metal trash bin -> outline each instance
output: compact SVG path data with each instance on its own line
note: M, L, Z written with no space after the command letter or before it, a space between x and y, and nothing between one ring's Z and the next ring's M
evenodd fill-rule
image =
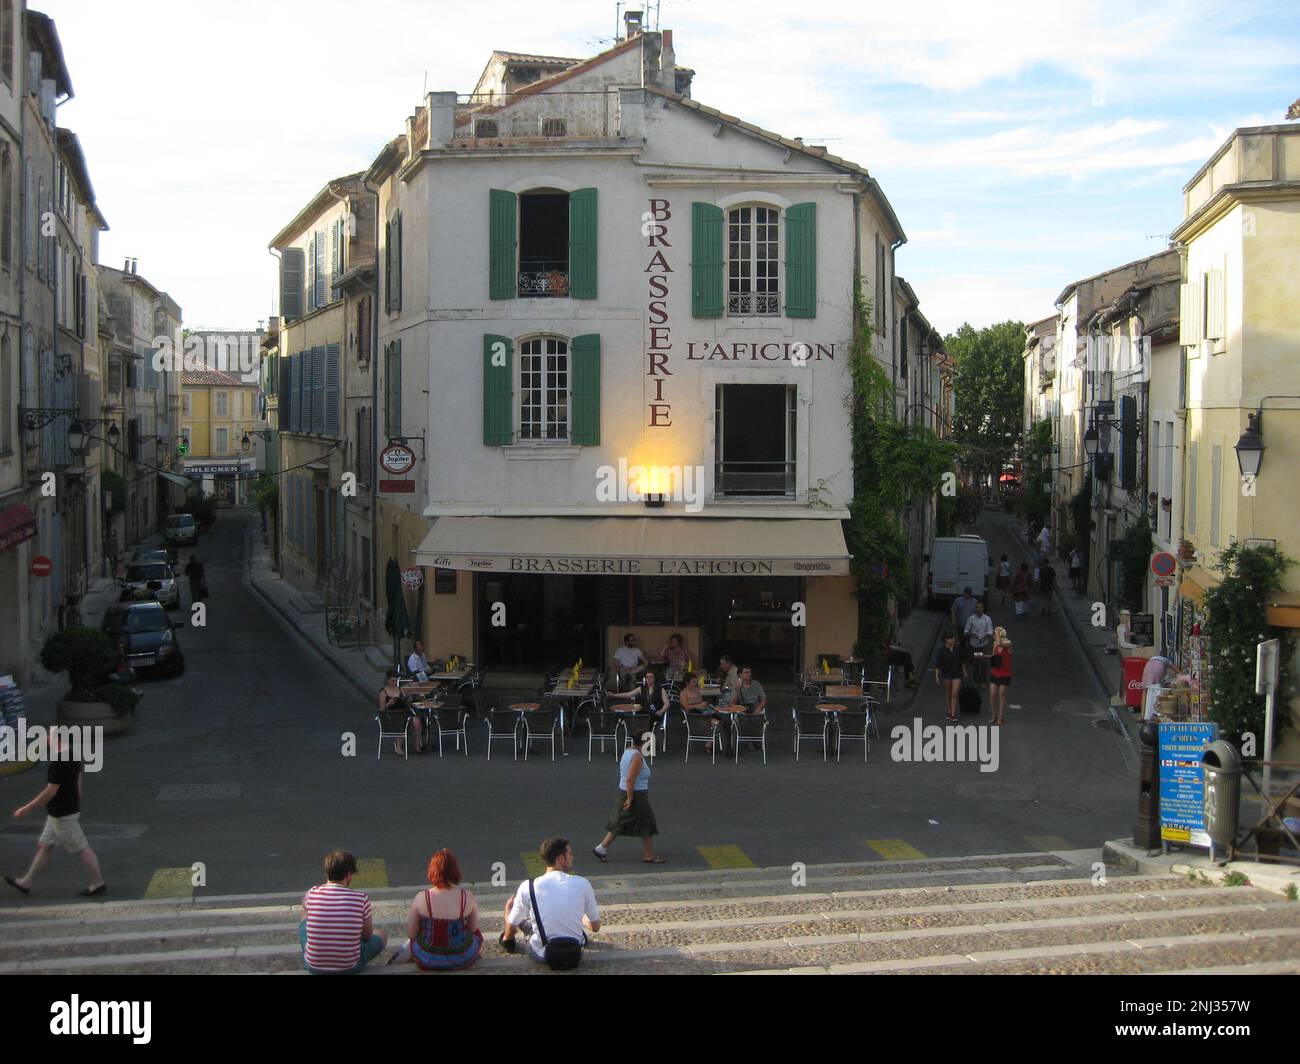
M1237 830L1242 768L1237 750L1228 741L1218 740L1211 744L1202 755L1201 764L1204 777L1203 808L1206 831L1213 843L1219 846L1230 847L1234 844Z

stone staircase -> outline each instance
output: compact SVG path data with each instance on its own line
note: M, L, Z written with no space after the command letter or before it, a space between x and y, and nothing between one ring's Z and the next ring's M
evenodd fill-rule
M1111 876L1095 886L1089 860L1074 852L807 866L800 887L791 868L592 875L604 922L577 974L1124 973L1300 973L1300 903L1251 887L1225 887L1174 876ZM175 974L224 973L301 973L297 936L299 893L39 906L29 902L0 909L0 973ZM496 943L507 888L468 884L478 895L486 944L481 961L467 974L551 974L521 956L507 956ZM377 925L391 941L373 974L413 974L412 965L382 967L401 934L406 908L418 887L370 889Z

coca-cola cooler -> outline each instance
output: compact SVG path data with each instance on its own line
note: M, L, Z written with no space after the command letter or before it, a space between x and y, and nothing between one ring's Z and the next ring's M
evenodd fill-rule
M1123 674L1124 694L1124 705L1131 708L1139 708L1143 705L1144 691L1142 684L1142 676L1148 659L1143 657L1122 657L1121 661Z

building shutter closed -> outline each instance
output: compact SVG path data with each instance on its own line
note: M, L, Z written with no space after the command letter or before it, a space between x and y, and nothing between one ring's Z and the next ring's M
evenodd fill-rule
M287 357L289 382L288 389L284 394L283 399L286 409L285 427L292 432L297 432L299 428L300 409L299 398L299 359L297 354L293 354Z
M317 308L316 291L317 259L315 234L309 236L306 252L307 273L306 296L306 311L309 313Z
M314 305L317 308L324 306L327 301L326 286L326 256L325 229L317 230L314 244L315 248Z
M400 339L389 344L386 352L385 367L385 428L388 439L400 438L402 434L401 384L402 362L401 343Z
M282 252L280 263L280 303L281 315L286 322L302 317L302 299L304 256L301 249L291 248Z
M333 296L332 287L337 284L340 268L340 249L341 223L337 220L332 223L331 230L331 260L330 269L331 299Z
M1180 346L1195 346L1202 340L1203 308L1202 302L1203 284L1199 279L1195 282L1180 285Z
M324 430L325 416L325 346L316 346L311 353L311 420L310 431L321 434Z
M816 203L793 204L786 212L786 316L794 318L812 318L816 316Z
M491 300L514 299L517 292L516 261L516 226L517 198L515 194L507 191L492 189L490 193L489 239L490 243L489 295Z
M692 312L693 318L720 318L723 312L723 281L724 217L722 209L712 204L694 201L692 208Z
M593 188L578 189L570 194L569 230L569 296L579 299L597 299L597 190Z
M596 334L585 334L573 337L571 344L572 404L571 443L582 446L598 446L600 441L600 336Z
M328 436L338 438L339 431L340 361L340 344L332 343L326 347L325 394L325 418L323 431Z
M1120 399L1121 429L1120 487L1128 489L1137 486L1137 399L1130 395L1122 395Z
M392 311L400 311L402 307L403 227L402 215L400 211L394 215L392 234L394 243L393 254L393 274L391 294Z
M513 342L507 337L485 333L483 351L483 386L484 398L483 441L486 446L509 446L512 442L513 415L512 400L513 362Z

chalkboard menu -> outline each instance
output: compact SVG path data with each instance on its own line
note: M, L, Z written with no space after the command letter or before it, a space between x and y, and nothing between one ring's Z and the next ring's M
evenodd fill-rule
M1136 646L1154 646L1154 615L1149 613L1132 615L1129 631L1129 638Z
M708 579L701 577L678 577L678 623L684 626L705 626L707 621L708 591Z
M599 623L609 625L622 625L627 623L629 608L628 579L624 577L599 577L597 596L597 619Z
M457 589L457 574L455 569L435 568L434 573L434 594L455 594Z
M674 590L672 577L636 577L635 588L634 625L663 625L668 626L674 624Z

